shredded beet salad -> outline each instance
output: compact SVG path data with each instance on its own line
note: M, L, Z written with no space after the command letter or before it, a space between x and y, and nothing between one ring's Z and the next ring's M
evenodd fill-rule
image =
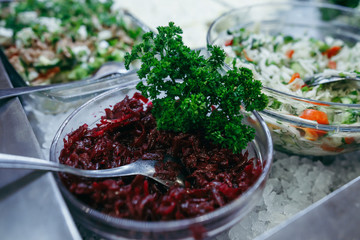
M153 159L161 161L156 170L159 177L171 179L175 177L179 168L175 162L161 162L167 154L179 159L185 167L187 174L185 187L175 186L167 189L152 180L140 175L120 178L98 179L83 178L64 174L60 175L66 187L82 201L94 209L116 217L147 221L174 220L195 217L212 211L228 203L239 196L251 186L262 173L262 168L259 160L249 159L247 155L234 154L229 150L214 145L207 141L200 132L189 134L161 131L157 129L155 120L151 113L152 107L151 103L137 92L132 98L126 97L112 108L105 109L105 116L102 116L99 124L91 130L86 123L70 134L64 139L64 146L59 158L60 162L80 169L103 169L115 167L131 163L139 159Z

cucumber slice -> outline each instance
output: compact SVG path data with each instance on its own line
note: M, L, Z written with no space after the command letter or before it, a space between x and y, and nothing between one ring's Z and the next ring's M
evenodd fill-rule
M299 73L300 75L300 77L304 76L306 72L304 68L297 62L293 62L290 67L293 71Z
M341 97L340 99L341 103L346 104L353 104L353 100L351 98L347 97Z

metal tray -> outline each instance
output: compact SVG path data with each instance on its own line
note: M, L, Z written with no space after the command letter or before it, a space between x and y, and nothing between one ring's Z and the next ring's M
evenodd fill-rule
M81 239L80 235L66 206L56 185L55 181L50 173L45 174L41 174L29 171L2 169L0 172L0 210L1 214L0 223L0 227L1 239L32 239L36 240L41 239ZM0 152L35 157L43 157L39 144L29 123L19 99L15 98L13 99L0 101ZM11 87L11 83L2 63L0 61L0 88L7 88Z

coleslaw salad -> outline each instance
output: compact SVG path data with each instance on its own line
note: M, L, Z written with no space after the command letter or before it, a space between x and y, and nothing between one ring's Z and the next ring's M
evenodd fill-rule
M360 88L356 81L345 81L329 84L325 84L312 87L307 85L304 79L319 73L329 75L355 76L360 74L360 42L350 46L340 39L335 39L328 36L321 40L306 35L300 38L284 35L273 35L260 31L259 25L251 29L242 28L235 31L228 31L223 41L223 47L227 54L227 62L230 66L235 63L235 67L246 67L253 70L255 78L262 81L264 89L270 100L269 105L262 115L272 132L275 145L280 150L297 154L314 155L331 155L356 149L360 141L360 132L339 131L340 126L350 127L359 126L360 118ZM286 116L282 121L281 116Z

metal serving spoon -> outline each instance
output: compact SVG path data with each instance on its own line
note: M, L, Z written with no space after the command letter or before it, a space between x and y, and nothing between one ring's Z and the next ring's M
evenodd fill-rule
M35 86L29 86L12 88L0 89L0 100L6 98L18 96L31 93L51 90L55 90L66 89L74 87L74 83L76 83L76 86L92 84L88 81L83 81L81 82L75 82L59 84L54 84ZM87 80L96 79L102 79L117 73L124 74L128 72L125 68L124 63L118 62L109 62L102 65L96 73L90 78Z
M184 176L181 174L178 175L175 181L166 180L160 179L154 176L155 172L155 166L158 161L154 160L144 160L140 159L130 164L114 168L97 170L85 170L72 167L66 165L37 158L28 157L16 155L0 153L0 168L6 168L10 169L14 168L21 169L26 169L57 172L62 172L84 177L95 178L101 178L116 177L138 175L142 175L150 178L162 184L167 187L170 187L176 183L180 185L180 186L184 186Z
M320 73L304 79L305 84L309 86L316 86L321 84L325 84L335 82L341 81L348 80L360 81L360 76L345 76L335 75L331 75Z

